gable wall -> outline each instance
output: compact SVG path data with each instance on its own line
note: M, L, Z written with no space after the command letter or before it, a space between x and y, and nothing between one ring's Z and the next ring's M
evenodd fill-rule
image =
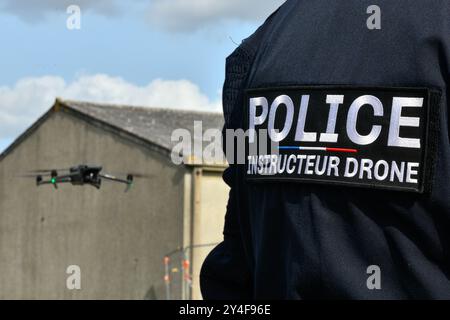
M53 114L32 134L11 151L0 163L0 298L63 299L78 298L119 299L166 298L163 280L163 256L183 243L183 179L185 167L172 165L169 158L62 112ZM126 172L131 171L153 175L150 179L136 179L133 189L124 194L124 185L104 181L101 190L88 186L61 185L57 191L50 186L36 187L33 179L18 178L14 175L33 169L67 167L83 163L103 165L106 171ZM78 265L81 269L81 290L68 290L66 286L66 268L70 265Z

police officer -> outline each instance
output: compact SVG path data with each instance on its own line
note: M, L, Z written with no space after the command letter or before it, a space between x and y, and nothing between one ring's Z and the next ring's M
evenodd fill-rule
M246 163L232 163L222 176L231 189L225 218L224 239L207 257L201 270L201 289L204 299L310 299L333 298L356 299L450 299L450 159L448 102L450 73L450 2L446 0L377 0L378 20L374 28L369 22L371 1L351 0L288 0L249 38L244 41L227 59L223 99L225 129L266 130L271 141L276 143L278 152L246 154Z

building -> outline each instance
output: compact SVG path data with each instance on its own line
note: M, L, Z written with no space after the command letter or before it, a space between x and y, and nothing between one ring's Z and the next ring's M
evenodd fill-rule
M187 164L175 165L171 160L171 133L179 127L193 131L194 121L202 121L203 130L210 128L221 129L223 121L221 114L173 110L104 105L71 101L57 100L52 108L36 122L0 155L0 299L130 299L201 298L198 281L199 269L206 254L221 240L228 190L221 178L224 163L206 165L185 154ZM132 189L125 193L123 185L104 181L100 190L90 186L60 185L57 191L49 185L37 187L33 179L20 177L22 173L36 169L70 167L80 164L102 165L106 172L135 172L150 175L145 179L136 179ZM72 289L72 282L80 273L81 289ZM169 262L166 269L170 277L165 281L165 262ZM79 266L79 274L68 267Z

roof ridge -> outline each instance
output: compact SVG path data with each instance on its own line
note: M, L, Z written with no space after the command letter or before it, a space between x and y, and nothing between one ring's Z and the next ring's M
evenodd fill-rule
M78 106L84 105L83 104L96 107L102 108L129 109L133 110L152 111L159 111L179 113L198 114L209 114L217 116L217 115L221 115L221 111L207 111L192 109L171 108L157 107L150 107L142 106L128 105L116 103L103 103L93 102L81 100L77 100L57 98L57 101L63 105L70 108L72 103Z
M195 120L192 124L192 117L188 116L176 117L176 114L183 114L198 115L199 120L204 120L209 127L214 128L221 129L224 121L223 115L219 112L208 112L158 108L152 108L129 106L114 104L104 104L57 98L53 105L44 115L39 118L21 134L0 154L0 161L4 158L23 141L40 127L48 118L62 110L68 111L68 114L80 117L85 120L99 126L126 134L126 136L147 143L158 150L166 152L171 150L172 146L171 135L171 131L178 127L186 129L195 133ZM133 112L126 112L132 110L136 110L151 111L142 114L143 117L154 118L164 118L161 122L163 126L148 125L148 123L140 121L133 122ZM173 113L174 117L164 114L152 113L155 109L161 111ZM116 112L122 111L124 113L130 113L125 117L113 117ZM115 112L96 112L95 107L103 108L112 110ZM130 121L131 129L127 126ZM87 108L82 108L84 104Z

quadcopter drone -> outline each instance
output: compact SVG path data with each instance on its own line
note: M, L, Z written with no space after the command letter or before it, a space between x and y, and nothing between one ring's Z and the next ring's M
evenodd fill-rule
M129 190L132 186L134 177L147 177L140 174L127 174L126 179L119 178L110 174L101 173L103 167L99 166L80 165L66 169L35 170L30 172L30 174L25 176L31 176L36 178L36 185L39 186L48 184L53 185L56 190L59 184L70 183L73 185L85 185L85 184L93 186L98 189L100 189L102 179L120 183L126 184L125 192ZM64 172L60 176L59 172Z

